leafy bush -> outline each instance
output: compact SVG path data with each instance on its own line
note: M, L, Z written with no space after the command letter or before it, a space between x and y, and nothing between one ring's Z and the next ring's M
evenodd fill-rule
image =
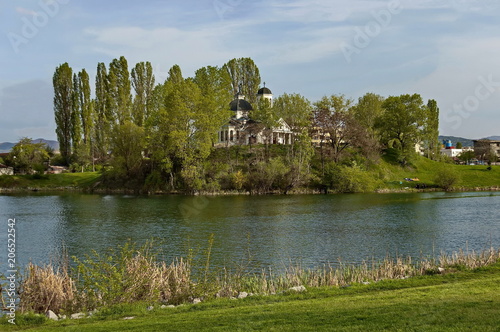
M324 181L326 186L330 189L340 193L348 193L369 192L377 189L378 183L377 179L373 178L370 173L363 170L358 166L342 166L332 162L326 165L325 170L325 177Z
M450 191L456 183L458 183L460 179L460 175L458 173L454 168L450 167L442 167L436 171L436 173L434 181L437 186L445 190L446 191Z

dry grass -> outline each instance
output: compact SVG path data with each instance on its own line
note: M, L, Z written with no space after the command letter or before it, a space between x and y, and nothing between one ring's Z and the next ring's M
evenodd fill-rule
M45 312L51 310L58 312L63 308L65 308L74 300L76 289L74 280L69 275L67 269L55 269L52 265L48 265L41 267L29 263L24 277L21 282L19 287L20 305L20 311L24 312L28 311L41 312Z
M243 291L262 295L279 293L287 290L294 286L319 287L329 286L340 287L355 283L374 282L385 279L399 279L422 275L439 273L461 269L472 269L496 263L500 260L500 250L490 248L479 253L460 250L450 255L442 254L437 260L424 258L414 262L411 257L391 259L388 258L380 262L364 262L358 265L350 265L340 262L336 266L326 265L317 269L305 269L293 264L282 273L275 275L271 269L255 274L245 273L243 269L232 271L225 268L211 273L208 258L201 268L202 275L196 278L191 275L191 260L178 259L169 264L157 261L156 256L151 253L151 244L137 250L133 246L125 245L120 252L102 256L97 253L83 261L73 258L78 266L69 273L67 268L56 269L51 265L40 267L29 263L20 285L20 311L41 313L51 310L55 312L73 312L93 309L115 304L141 301L155 303L160 302L164 303L179 304L191 300L195 297L209 298L218 297L232 297Z

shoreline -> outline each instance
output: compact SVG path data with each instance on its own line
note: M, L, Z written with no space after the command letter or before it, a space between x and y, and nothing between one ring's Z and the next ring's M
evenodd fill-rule
M93 188L69 187L18 187L8 188L0 187L0 195L7 194L21 194L38 193L42 194L59 193L101 194L116 195L158 196L266 196L311 195L339 195L362 194L392 194L399 193L403 194L433 192L447 192L451 193L456 192L496 192L500 191L500 186L479 187L456 187L451 190L445 190L441 188L426 188L422 189L410 188L393 189L389 188L383 188L368 192L340 193L332 191L326 192L315 189L302 189L292 190L286 193L274 191L263 193L253 193L246 191L229 191L207 192L203 191L192 193L191 194L179 191L165 192L167 191L158 191L146 192L130 189L123 188L117 189Z

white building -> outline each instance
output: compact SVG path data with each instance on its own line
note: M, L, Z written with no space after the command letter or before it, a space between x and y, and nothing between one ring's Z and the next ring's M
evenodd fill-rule
M218 141L216 145L218 147L238 145L265 144L292 144L293 140L292 132L290 126L282 119L278 119L278 126L271 128L267 128L261 123L252 119L250 114L253 109L252 105L246 100L244 95L239 92L235 95L235 99L229 104L230 110L234 112L227 124L221 127L218 134ZM258 90L257 99L266 98L272 107L273 101L273 95L270 89L264 87Z
M7 165L0 164L0 175L14 175L14 169L11 167L5 166Z

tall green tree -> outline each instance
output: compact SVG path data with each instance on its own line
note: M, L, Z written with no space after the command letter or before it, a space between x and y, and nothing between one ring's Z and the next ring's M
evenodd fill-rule
M108 81L108 95L109 107L117 124L122 124L132 119L131 110L132 100L130 74L128 67L128 63L125 57L121 56L119 59L113 59L109 66Z
M297 186L305 183L310 175L309 166L314 153L314 149L311 143L310 131L311 127L311 120L313 116L313 107L309 100L298 94L286 94L286 93L274 99L273 108L275 113L278 117L283 119L290 127L293 133L293 143L290 147L291 153L287 162L290 167L290 171L287 178L290 179L289 186Z
M352 109L353 115L357 122L366 128L367 128L369 132L375 135L376 120L381 116L384 111L383 105L385 98L379 95L372 93L367 93L359 98L357 103Z
M198 69L195 73L194 82L198 87L200 91L200 113L198 119L198 126L208 133L212 132L210 139L214 144L217 140L217 132L221 126L227 122L231 115L228 106L232 99L232 91L230 87L231 81L227 71L217 67L209 66Z
M73 75L72 110L71 119L72 123L71 128L72 152L72 155L76 154L82 139L81 111L81 106L79 97L80 91L80 87L78 75L75 72Z
M73 72L68 63L64 63L56 68L53 78L54 96L54 108L56 127L56 132L60 147L61 155L67 165L69 163L72 152L73 115L73 103L74 99L73 86L73 79L72 81Z
M228 73L230 77L232 90L234 95L239 92L245 95L247 100L251 103L256 103L257 99L257 94L261 80L259 69L251 58L235 58L226 63L223 67Z
M113 130L113 135L111 141L111 146L113 153L113 163L115 170L122 174L127 178L137 177L142 169L144 159L142 154L145 146L145 139L144 128L138 126L130 121L126 121L124 124L115 126Z
M81 121L83 137L83 143L90 148L90 146L93 134L94 122L94 114L93 103L91 97L91 91L89 75L85 69L84 69L78 73L79 93L78 97L80 106L81 116Z
M155 85L155 79L152 66L150 62L140 62L132 69L131 74L132 79L131 83L135 93L132 108L132 118L134 123L140 127L144 126L145 118L150 115L152 93Z
M438 139L439 133L439 109L435 100L429 100L427 104L423 131L423 141L427 157L434 160L440 155L439 148L439 143Z
M108 77L106 65L103 63L99 63L97 69L94 108L95 108L94 117L94 137L96 156L100 161L104 160L107 156L109 148L111 133L111 127L114 120L113 114L109 106L108 83Z
M377 122L381 133L382 143L386 148L394 148L400 152L400 162L405 165L411 155L415 153L416 144L420 144L423 137L423 127L425 123L426 113L426 108L419 93L414 95L404 94L406 95L388 97L383 104L384 112Z

